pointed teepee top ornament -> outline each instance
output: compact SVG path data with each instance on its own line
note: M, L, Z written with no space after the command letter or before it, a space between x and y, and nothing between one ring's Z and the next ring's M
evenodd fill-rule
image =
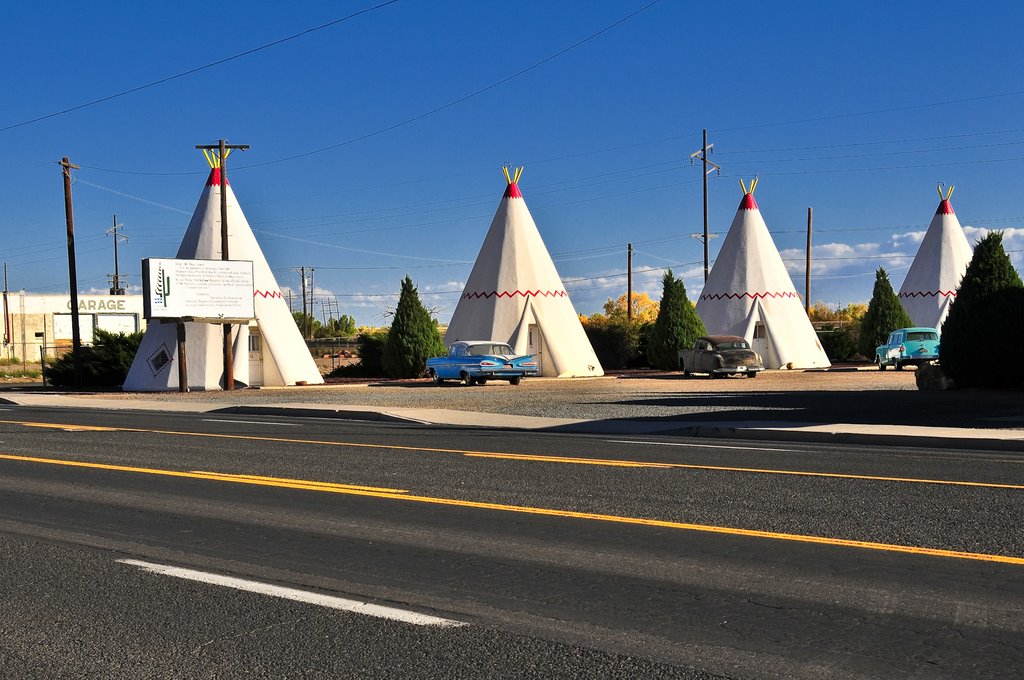
M759 210L758 205L753 195L758 182L758 177L756 177L751 181L749 190L742 179L739 179L740 186L743 193L743 198L740 203L739 210Z
M514 172L510 173L510 169L507 165L502 167L508 185L504 195L507 198L523 198L518 186L518 182L523 172L523 166L514 169Z

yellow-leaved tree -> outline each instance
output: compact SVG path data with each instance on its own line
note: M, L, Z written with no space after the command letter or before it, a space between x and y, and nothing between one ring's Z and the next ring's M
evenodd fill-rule
M659 310L659 303L652 300L646 292L633 292L632 296L633 308L633 321L640 324L652 323L656 320ZM604 305L605 316L612 322L624 322L628 319L626 304L626 293L615 299L608 299Z

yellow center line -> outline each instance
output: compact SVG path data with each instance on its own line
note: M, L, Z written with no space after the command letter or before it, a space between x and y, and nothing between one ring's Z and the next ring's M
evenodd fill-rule
M355 448L453 454L469 457L503 459L523 461L620 467L665 469L680 469L794 476L954 486L1017 490L1024 490L1024 484L1016 484L856 474L706 465L613 459L601 459L571 456L554 456L535 454L521 454L419 446L321 440L215 433L204 433L121 427L97 427L18 421L0 420L4 422L29 427L38 427L56 429L74 429L155 434L171 436L210 438Z
M563 457L523 454L469 452L462 454L468 457L501 458L520 460L556 462L632 467L669 468L750 473L865 480L979 487L1023 490L1024 485L982 482L946 480L853 474L771 469L672 463L642 462Z
M766 531L595 513L415 495L408 495L404 492L375 491L371 488L310 481L199 471L190 472L4 454L0 454L0 459L53 465L225 482L262 486L280 487L431 504L596 521L756 538L865 549L888 552L1020 565L1024 565L1024 558L995 554L960 551L819 536Z
M111 427L70 424L36 423L24 423L17 423L25 426L32 427L52 429L58 429L66 431L93 431L102 432L117 431L118 428Z
M314 481L253 475L222 473L206 471L191 471L194 473L212 477L227 478L227 481L238 480L242 481L249 480L254 480L292 484L300 484L306 487L322 487L326 490L335 489L372 491L386 493L408 493L408 490L367 486Z

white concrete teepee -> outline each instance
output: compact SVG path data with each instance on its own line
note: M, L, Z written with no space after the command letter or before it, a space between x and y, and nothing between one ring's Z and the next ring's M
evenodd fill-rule
M214 155L207 157L211 165L211 173L176 255L177 259L221 259L220 192L223 187L227 193L228 223L228 251L232 260L251 260L253 264L255 323L261 338L254 356L260 361L261 377L258 382L265 385L321 384L323 379L302 338L274 277L230 186L222 187L219 158ZM124 391L169 391L179 389L176 323L153 320L149 324L123 387ZM189 389L216 390L223 388L223 326L214 324L186 323L186 359ZM249 326L236 324L233 328L233 369L236 382L246 385L255 382L250 374Z
M603 371L517 185L523 168L517 168L513 177L504 167L508 184L447 330L444 340L449 344L457 340L495 340L509 343L518 354L537 354L542 375L564 377L601 376Z
M972 249L953 210L950 200L953 189L952 185L945 196L939 187L940 203L924 237L899 292L900 301L916 326L938 328L942 325L954 300L962 278L973 255Z
M696 310L710 335L734 335L744 337L761 356L767 368L800 368L829 367L830 363L817 337L752 194L758 181L754 178L748 191L742 180L743 198L696 306Z

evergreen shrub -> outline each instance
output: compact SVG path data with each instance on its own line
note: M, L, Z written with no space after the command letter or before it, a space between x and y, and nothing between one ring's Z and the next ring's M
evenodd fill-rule
M957 296L943 325L940 344L940 366L958 387L1024 387L1021 362L1013 360L1005 361L1002 352L1008 347L1016 348L1024 337L1024 285L1003 247L1001 232L991 232L976 245L972 259L957 291Z
M696 338L707 334L706 328L697 315L694 307L688 300L684 283L681 278L676 279L670 268L663 277L663 292L658 315L648 336L646 346L646 353L651 366L663 370L675 370L679 368L678 349L692 346Z
M447 351L435 321L419 300L418 293L410 277L406 276L401 285L401 293L383 351L383 368L386 375L393 378L411 378L421 376L425 371L427 359L431 357L444 356Z
M880 267L877 271L872 295L867 311L862 318L859 331L859 350L865 357L874 358L876 348L887 340L890 333L895 330L913 326L912 321L900 302L892 286L884 269Z
M82 373L82 382L77 386L72 352L67 352L52 364L46 367L45 374L46 381L54 386L113 387L123 384L142 339L144 333L140 332L129 334L108 332L101 329L96 329L92 346L82 346L80 350Z

